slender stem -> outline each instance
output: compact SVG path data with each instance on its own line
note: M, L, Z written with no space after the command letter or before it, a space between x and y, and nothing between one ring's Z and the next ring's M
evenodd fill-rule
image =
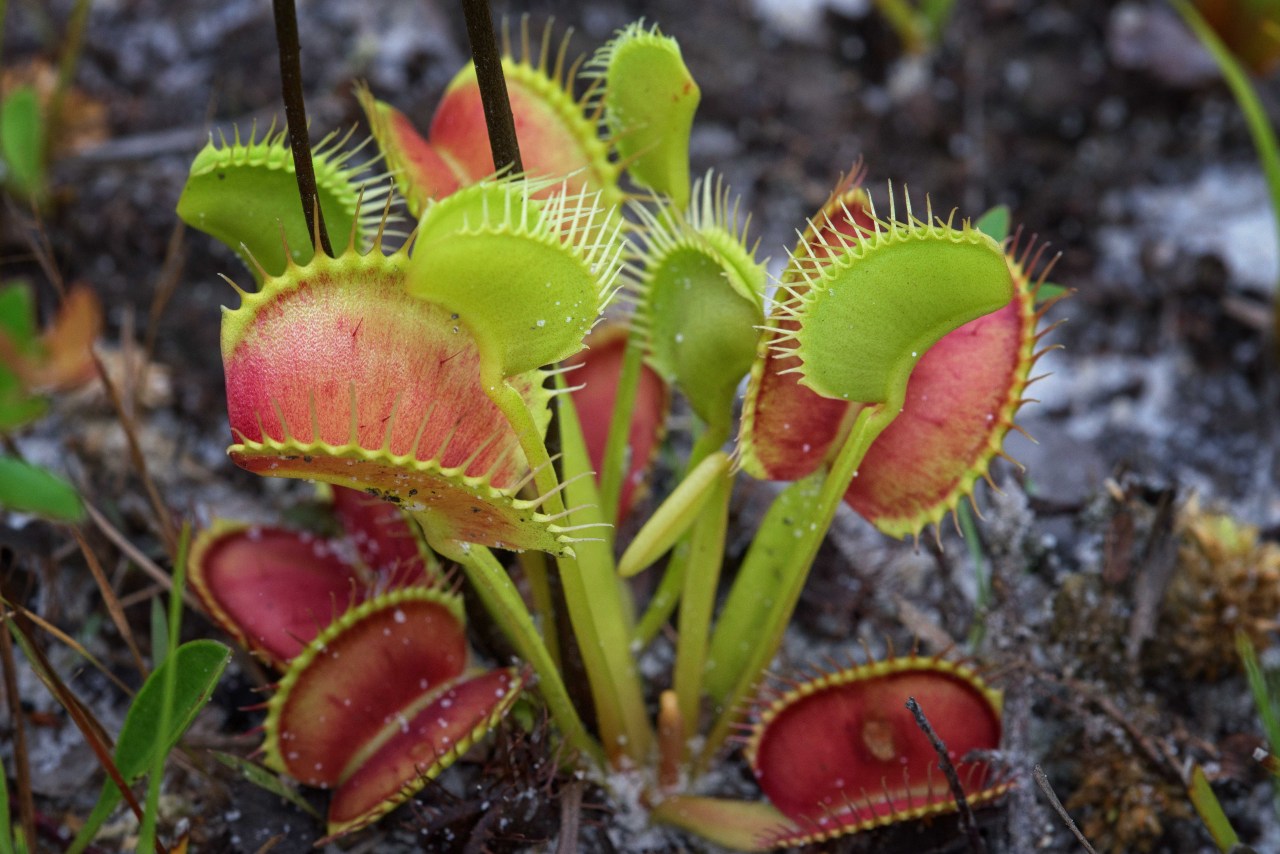
M617 522L623 484L631 471L627 453L642 363L643 347L635 330L630 330L616 387L613 409L600 470L600 489L602 513L606 520Z
M332 258L333 253L319 200L311 151L301 78L300 59L301 52L294 0L273 0L273 4L285 114L302 208L314 249L317 235L321 249Z
M595 704L601 740L615 765L626 759L637 766L647 761L655 737L647 715L638 670L630 648L633 626L626 586L617 576L611 546L601 537L583 538L574 545L576 556L561 556L558 562L569 619L582 655ZM564 376L556 377L560 398L560 430L566 486L564 493L566 503L573 508L572 525L603 525L598 495L590 470L591 466L575 408L565 391Z
M501 372L487 365L481 365L481 379L489 397L513 428L529 466L535 473L534 484L538 494L545 497L540 510L547 515L555 516L564 510L564 503L558 489L561 480L553 463L551 446L553 437L558 445L558 430L555 437L549 432L545 440L524 398L501 376ZM552 400L551 409L553 416L548 431L556 431L558 419L555 415L559 401L558 396Z
M673 549L658 586L637 624L634 644L641 648L647 647L662 629L674 612L684 581L684 577L688 564L688 542L681 542Z
M468 36L480 91L495 169L510 166L512 173L524 172L514 122L502 67L502 60L495 36L488 0L462 0Z
M685 580L690 562L690 538L686 535L674 548L663 571L663 576L636 628L635 641L640 647L647 646L667 622L675 608L685 584ZM727 439L727 428L723 431L705 430L695 442L683 473L686 477L713 452L719 449Z
M1277 244L1280 245L1280 144L1262 103L1245 70L1192 4L1184 0L1169 0L1213 57L1244 116L1260 161L1268 188L1277 230ZM1280 290L1275 299L1273 326L1277 345L1280 346Z
M461 565L486 608L495 618L515 647L519 655L532 666L539 679L538 689L568 745L602 763L605 757L599 745L587 732L571 700L554 660L543 642L519 593L505 571L487 548L463 543L432 543L444 556Z
M25 726L25 713L21 706L17 683L15 659L8 627L0 624L0 666L3 670L3 682L9 708L12 733L14 776L17 790L16 796L19 812L19 822L29 851L36 851L36 815L31 784L30 763ZM13 617L11 612L3 615L6 622ZM0 774L5 773L0 764Z
M84 33L86 28L92 0L77 0L72 12L63 44L55 86L48 103L45 121L45 132L43 157L46 164L50 162L52 150L59 131L63 104L82 50ZM3 4L0 4L0 18L4 11Z
M680 604L674 683L687 738L697 732L709 631L723 556L733 476L727 472L718 479L686 538L688 547L684 554L688 562L682 574L684 580ZM710 425L695 443L688 466L691 472L725 443L731 430L731 421L727 417L722 424Z
M542 552L529 550L517 553L517 559L528 585L534 611L541 621L543 638L554 661L559 665L562 659L557 638L557 628L556 611L549 575L547 555Z
M566 554L556 558L573 637L578 644L588 676L601 738L612 761L625 755L637 763L645 757L654 738L645 713L638 673L629 645L632 626L608 544L601 539L585 540L574 545L581 558ZM562 376L557 376L559 416L550 428L564 447L565 487L563 494L558 490L560 480L532 415L518 392L486 366L481 367L482 383L489 396L515 430L528 463L535 471L535 487L542 498L541 512L553 517L561 514L567 504L575 509L568 521L571 526L600 523L597 494L589 473L590 464L571 399L566 395ZM573 500L588 488L593 496L590 500ZM561 648L562 657L571 651Z
M772 659L780 644L818 550L833 521L841 500L871 444L897 416L901 407L900 401L863 406L821 487L814 515L806 526L797 521L795 544L778 576L779 586L772 594L772 604L762 624L750 627L755 641L750 657L736 684L723 703L721 712L697 763L704 769L723 743L741 709L742 703Z

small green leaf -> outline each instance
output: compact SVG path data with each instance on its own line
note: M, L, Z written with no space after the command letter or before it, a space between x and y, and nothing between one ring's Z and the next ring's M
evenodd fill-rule
M321 814L294 789L288 786L275 774L262 766L241 757L221 751L216 751L212 754L220 762L238 772L245 780L258 787L287 801L299 809L311 815L317 819L321 819Z
M1280 752L1280 698L1274 689L1274 680L1268 679L1268 673L1263 669L1255 648L1248 634L1243 631L1237 631L1235 641L1238 654L1245 669L1247 679L1270 750L1273 754Z
M605 116L619 153L635 183L671 198L676 207L683 210L690 200L689 142L693 118L700 100L700 90L685 64L677 41L661 34L657 27L646 28L642 22L636 22L622 30L593 57L586 72L588 76L604 77Z
M31 513L59 521L77 521L83 516L83 507L75 489L64 480L43 469L10 457L0 456L0 507L11 511ZM0 416L5 411L0 404Z
M980 216L975 223L975 227L998 242L1002 241L1009 235L1010 221L1010 208L1006 205L1000 205L990 209Z
M38 198L44 194L44 124L37 95L33 87L23 86L11 92L0 105L0 180L21 195Z
M40 349L34 294L27 282L19 280L0 287L0 337L18 358L37 355ZM12 365L0 363L0 432L8 431L39 418L46 410L46 403L42 398L30 395Z
M1196 810L1215 843L1221 852L1231 852L1239 843L1239 838L1222 808L1207 779L1201 766L1197 765L1193 767L1189 796Z
M37 324L34 291L26 281L18 280L0 287L0 331L19 352L25 355L34 353L38 346L37 339L39 330Z
M42 398L28 395L16 375L0 364L0 433L7 432L37 419L43 415L47 408L47 402ZM0 486L0 496L5 492L4 488Z
M1049 282L1042 282L1036 290L1035 294L1037 303L1044 303L1050 300L1064 295L1068 293L1069 289L1065 286Z
M585 631L576 629L600 722L600 734L607 754L616 762L624 754L637 764L648 755L654 737L647 719L640 676L630 646L633 618L625 586L616 578L611 546L604 538L590 537L575 545L577 556L557 559L571 625L588 627ZM575 525L603 526L605 522L599 506L599 495L590 472L590 459L572 398L568 394L560 397L558 418L562 452L565 504L573 510L570 518ZM559 389L566 388L564 375L555 378Z
M168 754L209 699L230 657L230 650L223 644L210 640L195 640L179 646L163 665L152 672L130 705L115 751L116 764L123 778L131 784L149 769L157 751ZM70 848L72 852L83 851L123 797L113 782L107 779L94 809ZM172 706L168 715L168 732L158 731L164 714L163 703L166 673L176 667Z

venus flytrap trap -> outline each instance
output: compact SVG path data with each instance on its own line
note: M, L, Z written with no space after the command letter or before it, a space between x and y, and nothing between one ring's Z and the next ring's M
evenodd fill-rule
M520 27L520 56L515 58L508 38L502 64L526 173L532 177L570 176L576 191L601 193L604 207L614 207L623 199L618 184L620 165L612 158L610 140L600 138L592 116L597 110L589 105L591 94L575 97L572 87L582 60L566 64L568 35L552 53L550 28L545 29L535 58L526 19ZM429 200L441 198L491 176L496 168L491 155L475 68L469 64L454 77L435 112L426 138L420 135L410 120L396 108L376 99L366 87L357 91L378 145L412 216L419 216Z
M662 35L657 26L647 27L639 20L620 31L586 64L584 77L599 84L591 93L598 93L598 107L631 182L667 199L679 210L685 209L690 199L688 143L701 92L684 62L676 40Z
M714 173L689 184L688 139L699 92L673 39L637 22L582 64L544 36L536 59L523 26L521 56L503 61L525 174L493 174L475 70L467 67L451 83L424 139L394 107L358 92L396 193L393 200L339 149L319 147L320 205L349 235L338 257L312 251L289 176L293 156L279 138L207 149L198 157L179 213L242 253L259 282L222 321L233 461L252 472L331 483L347 535L331 542L221 522L200 538L192 578L220 623L285 674L267 709L267 763L304 783L331 788L330 839L368 824L406 799L494 725L527 683L584 769L636 777L654 818L737 848L761 850L931 815L955 807L929 746L903 705L910 695L935 716L972 802L990 802L1006 788L984 761L965 754L999 748L1000 699L968 665L914 655L839 669L757 697L821 542L843 503L892 536L917 536L969 497L1012 426L1036 355L1035 246L996 240L962 220L916 214L905 192L879 215L853 172L809 222L769 303L766 272L730 191ZM610 524L624 516L661 435L671 387L696 415L696 437L680 481L617 559ZM736 468L761 479L790 481L763 519L722 608L715 609ZM468 672L462 605L436 555L457 565L524 665ZM753 718L746 755L771 803L727 801L693 793L746 717ZM636 661L679 605L674 669L668 685L644 685ZM557 623L566 619L588 680L590 710L568 692ZM670 553L662 582L649 603L636 603L624 580ZM386 247L387 210L402 199L417 225L398 249ZM515 552L532 592L528 603L495 550ZM828 731L859 733L825 761ZM741 425L734 425L735 390L749 376ZM253 217L233 216L247 192L257 198ZM591 331L607 310L627 324ZM264 244L264 217L285 240ZM370 200L385 210L374 225Z
M179 216L230 246L252 270L259 285L265 277L283 275L287 264L284 254L288 250L294 263L305 264L310 255L310 237L304 220L291 214L297 205L294 161L286 141L287 131L277 131L272 126L259 138L255 130L243 141L237 128L231 140L210 141L194 160L177 208ZM341 135L333 133L323 139L312 153L319 199L328 226L336 235L354 234L354 244L363 250L378 230L388 186L376 177L356 181L373 163L358 158L362 146L346 147L352 133Z
M656 807L659 818L692 830L734 849L759 850L824 842L848 834L899 823L931 818L955 810L953 797L939 771L933 749L920 732L901 698L911 697L934 714L971 806L987 803L1005 794L1011 783L1000 778L976 752L995 750L1000 744L1002 699L971 668L940 657L922 657L914 654L840 668L797 682L774 679L752 703L749 725L742 725L744 756L769 803L726 800L697 795L674 795ZM836 731L845 738L824 737Z
M447 580L400 509L353 490L335 486L330 507L344 531L341 537L327 538L305 531L218 519L195 539L190 559L190 584L208 609L209 616L241 644L272 667L283 669L325 628L346 611L390 589L412 585L447 586Z

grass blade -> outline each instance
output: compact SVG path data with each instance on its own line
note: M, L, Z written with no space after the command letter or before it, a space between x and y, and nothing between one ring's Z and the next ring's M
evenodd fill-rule
M245 780L269 793L276 795L303 811L311 815L318 820L322 819L321 814L294 789L284 784L277 775L262 766L236 755L216 750L213 754L218 761L239 773Z
M1229 853L1239 845L1239 838L1224 812L1200 765L1195 765L1192 774L1192 781L1189 787L1189 796L1196 810L1220 851Z
M184 586L191 531L188 523L183 526L178 544L173 575L173 586L170 592L170 609L166 634L162 613L157 607L153 611L153 627L161 630L154 636L156 657L159 661L159 651L164 649L164 661L175 660L179 645L182 610L182 593ZM150 850L154 846L159 815L159 798L163 784L163 772L168 753L194 717L194 712L174 735L173 742L158 750L152 748L150 775L143 821L140 829L138 851ZM171 729L177 686L177 667L163 668L162 697L156 732L167 735ZM216 672L201 694L207 700L230 656L227 650ZM194 706L196 712L202 706L202 702Z

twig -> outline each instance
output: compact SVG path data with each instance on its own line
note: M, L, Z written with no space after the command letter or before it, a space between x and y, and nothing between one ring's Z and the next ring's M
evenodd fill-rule
M965 830L971 851L975 854L985 854L985 847L979 833L975 817L968 803L957 772L947 753L946 746L933 729L915 698L910 696L905 704L913 716L917 725L929 740L939 758L939 766L947 780L960 815L961 823Z
M136 691L124 682L91 653L78 641L38 614L20 605L9 603L9 607L16 611L21 611L27 619L57 640L84 658L119 689L122 693L131 698L136 695Z
M579 849L579 834L583 793L583 783L578 780L567 785L564 789L561 796L561 820L558 843L555 850L556 854L575 854Z
M1033 769L1033 776L1037 784L1050 802L1051 805L1084 848L1090 854L1096 854L1095 850L1077 826L1060 801L1050 784L1046 775L1040 765L1036 764Z
M137 646L120 601L107 578L99 560L79 527L72 529L73 535L98 586L110 616L133 658L136 666L144 681L149 671Z
M501 55L496 40L488 0L463 0L463 8L471 51L477 77L495 168L500 170L509 165L511 173L524 172L502 65Z
M54 251L38 211L33 208L29 211L30 219L22 222L21 226L24 232L24 239L34 258L47 278L53 286L60 300L65 298L67 291L65 281L54 259ZM12 199L5 199L6 209L16 218L24 213Z
M150 369L160 328L160 320L165 308L178 286L186 255L184 248L185 224L178 219L170 236L156 286L155 293L149 310L141 363L134 389L135 393L132 404L135 409L144 398Z
M176 554L176 540L168 510L163 501L156 485L150 474L138 440L136 426L132 417L126 410L122 400L102 361L95 350L90 351L102 383L123 430L129 449L131 460L141 479L157 520L159 533L171 558Z
M0 664L3 668L3 684L9 707L9 716L11 721L14 768L20 819L28 850L36 852L36 818L30 773L30 764L25 729L25 713L21 706L21 701L18 689L12 643L8 628L4 621L0 621Z
M143 810L122 775L111 755L110 741L100 723L60 678L34 639L23 612L11 612L13 621L12 626L37 675L67 712L93 751L107 775L116 786L139 821L143 821ZM168 854L167 848L157 839L155 845L156 854Z
M76 66L80 57L92 0L77 0L72 12L63 44L55 86L46 107L45 126L44 155L47 163L60 130L61 116L66 93L70 87Z
M110 540L147 575L166 591L172 589L172 580L170 576L123 535L103 514L87 501L85 501L86 513L102 533ZM197 613L205 613L204 605L186 588L183 592L183 598L186 605Z
M273 0L274 15L285 113L301 204L314 249L319 248L332 257L333 253L320 205L311 152L301 78L300 51L296 12L293 0ZM320 247L314 246L318 235Z

